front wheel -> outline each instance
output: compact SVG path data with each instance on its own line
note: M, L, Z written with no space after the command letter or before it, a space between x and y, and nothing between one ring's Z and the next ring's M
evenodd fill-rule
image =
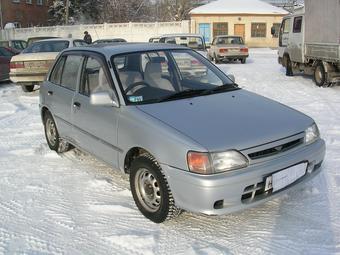
M132 195L137 206L143 215L147 218L156 223L160 223L180 215L181 210L175 206L175 202L166 178L162 172L161 168L155 159L149 155L142 155L133 160L130 170L130 184Z
M23 91L26 92L32 92L34 89L34 85L23 85L21 86Z
M291 76L295 75L293 74L293 70L292 63L289 57L286 57L286 76Z

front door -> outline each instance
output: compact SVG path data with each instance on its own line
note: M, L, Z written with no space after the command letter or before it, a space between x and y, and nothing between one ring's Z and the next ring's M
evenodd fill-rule
M209 23L200 23L199 26L199 34L200 34L204 37L205 43L210 43L211 35L211 28Z
M235 24L234 27L234 35L237 36L241 36L245 42L245 25L243 24Z
M106 63L101 56L93 55L89 55L85 61L81 76L79 89L75 96L72 114L72 118L74 125L74 131L76 142L85 150L91 153L118 169L118 153L120 150L117 146L117 135L119 108L111 106L101 106L90 104L90 97L92 93L101 92L107 92L112 95L115 94L113 88L112 90L110 75Z

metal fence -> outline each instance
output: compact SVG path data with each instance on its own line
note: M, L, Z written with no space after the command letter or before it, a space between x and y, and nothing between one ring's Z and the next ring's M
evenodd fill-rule
M147 41L151 37L158 36L162 34L175 33L190 33L190 20L183 20L185 21L173 22L138 23L114 23L94 24L63 26L37 27L27 28L22 28L1 30L0 35L1 40L21 39L26 40L30 37L41 36L72 37L73 38L83 38L83 32L87 31L92 35L93 40L114 37L119 37L131 42L140 42Z

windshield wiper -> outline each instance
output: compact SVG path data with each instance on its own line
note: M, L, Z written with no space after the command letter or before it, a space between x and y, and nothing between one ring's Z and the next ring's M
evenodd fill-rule
M221 92L231 91L238 90L240 89L236 83L232 83L234 84L225 84L212 88L205 90L202 91L201 95L206 95Z
M189 97L197 95L199 95L206 90L200 89L188 89L175 93L172 94L159 99L158 102L163 102L177 99Z

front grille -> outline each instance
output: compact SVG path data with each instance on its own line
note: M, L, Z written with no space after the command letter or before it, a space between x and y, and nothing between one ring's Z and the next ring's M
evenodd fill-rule
M249 158L253 160L271 156L278 154L291 149L303 143L303 138L301 138L284 144L267 149L255 152L248 154Z

